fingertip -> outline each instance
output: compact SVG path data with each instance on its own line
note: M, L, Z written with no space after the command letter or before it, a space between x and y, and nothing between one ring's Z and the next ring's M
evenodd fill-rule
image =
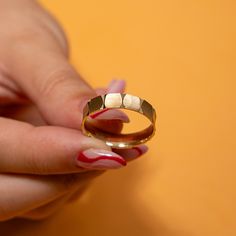
M145 145L141 145L128 149L111 149L115 152L122 156L123 156L126 161L131 161L136 159L140 157L145 154L148 150L148 147Z
M109 93L123 93L125 90L126 85L126 81L124 80L118 79L120 80L116 79L114 79L109 83L107 91Z

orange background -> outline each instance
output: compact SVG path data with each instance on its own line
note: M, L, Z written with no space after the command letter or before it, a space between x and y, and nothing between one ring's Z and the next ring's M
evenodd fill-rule
M127 79L128 85L127 91L147 99L158 109L158 133L149 143L150 151L141 159L118 171L110 171L96 180L92 188L82 197L81 201L67 207L56 216L44 222L38 223L15 221L2 224L2 229L8 229L8 235L27 236L48 236L65 235L100 236L105 235L122 236L236 236L236 142L236 110L235 80L236 72L236 2L232 0L169 0L165 1L155 0L121 0L117 1L105 0L68 1L62 0L43 0L44 5L59 19L68 34L71 45L73 62L80 72L93 86L106 85L113 76Z

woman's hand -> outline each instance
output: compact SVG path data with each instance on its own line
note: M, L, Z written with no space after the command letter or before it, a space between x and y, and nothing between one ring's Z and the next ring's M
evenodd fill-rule
M17 217L21 217L33 219L40 219L48 216L66 202L79 196L89 183L104 170L118 168L126 165L127 161L135 159L148 149L143 145L137 149L121 150L112 150L101 141L83 136L80 130L83 106L87 99L106 92L122 92L124 88L124 81L113 81L107 89L92 89L68 62L68 46L66 38L62 30L55 20L36 2L31 0L0 0L0 115L0 220L5 220ZM128 122L128 117L117 111L108 111L96 118L97 124L112 132L121 132L123 122Z

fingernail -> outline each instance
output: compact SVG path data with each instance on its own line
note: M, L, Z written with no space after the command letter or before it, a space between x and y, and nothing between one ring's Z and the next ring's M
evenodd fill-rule
M112 80L109 85L108 88L107 92L110 93L123 93L125 89L126 84L125 80Z
M77 158L77 165L80 167L88 169L96 169L100 170L109 169L116 169L122 167L126 165L126 161L119 155L113 152L105 150L99 149L94 149L93 148L82 151Z
M141 146L134 147L130 149L126 149L122 150L119 152L122 156L128 160L129 159L133 159L137 158L142 155L148 151L148 147L145 145L139 145Z
M123 112L119 110L103 109L105 110L99 111L89 116L93 119L102 120L120 120L125 123L129 123L130 121L129 117Z

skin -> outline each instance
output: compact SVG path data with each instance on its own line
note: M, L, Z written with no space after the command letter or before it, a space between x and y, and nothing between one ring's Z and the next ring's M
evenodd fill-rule
M75 165L75 159L81 151L90 148L112 150L101 141L86 137L81 133L80 128L82 117L82 108L87 99L108 91L107 88L93 89L78 73L68 61L69 53L68 44L65 34L54 18L35 1L31 0L0 0L0 13L1 17L0 26L0 137L0 221L19 217L37 220L45 218L52 214L66 203L78 198L92 181L96 177L100 175L105 171L82 169ZM120 132L122 128L122 121L118 119L106 120L96 120L96 125L104 127L113 132ZM113 150L125 158L128 151Z

